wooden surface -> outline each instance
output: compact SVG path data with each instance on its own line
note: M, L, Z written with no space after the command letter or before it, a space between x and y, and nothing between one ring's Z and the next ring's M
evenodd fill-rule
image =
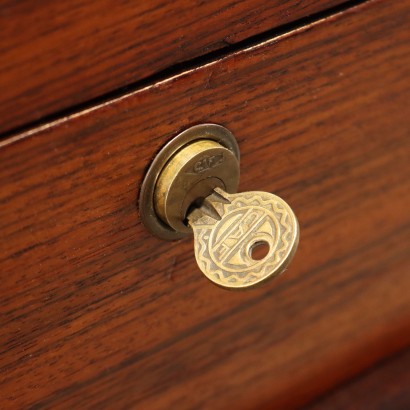
M384 361L360 376L339 387L322 398L312 405L306 408L306 410L357 410L367 409L378 410L408 410L410 407L410 350L407 350L394 357Z
M0 0L0 52L0 133L55 112L89 100L149 76L170 66L227 46L249 37L309 15L343 2L343 0L217 0L197 1L185 0L169 1L165 0L135 1L100 0L96 1L76 0L47 0L40 2L36 0Z
M397 2L371 1L345 12L125 96L3 142L0 151L0 230L2 234L0 300L2 322L0 328L0 388L3 408L174 408L251 409L268 405L281 409L301 405L409 344L410 264L408 253L409 223L409 125L410 1ZM241 189L273 191L290 203L299 219L302 235L296 258L282 277L255 291L233 293L211 285L196 268L191 240L168 244L149 236L139 221L136 205L137 191L151 158L177 132L201 121L224 124L237 136L241 151Z

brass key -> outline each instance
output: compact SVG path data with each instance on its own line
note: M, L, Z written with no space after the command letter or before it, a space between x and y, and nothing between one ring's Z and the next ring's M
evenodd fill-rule
M223 126L212 124L204 124L194 126L182 132L173 139L157 154L148 171L141 188L139 205L141 220L154 235L167 240L178 239L193 232L196 262L206 277L219 286L230 289L240 289L252 287L278 275L284 271L294 255L298 244L299 230L297 219L288 204L277 196L264 192L250 192L236 193L239 181L239 148L233 135ZM256 253L263 245L269 250L261 257Z
M297 220L293 212L286 202L277 196L269 193L252 191L236 194L228 194L217 187L203 202L188 215L189 224L193 229L195 240L194 246L197 263L205 276L217 285L227 288L247 288L258 284L283 272L291 260L296 250L299 237L299 229ZM258 259L253 259L253 249L262 244L266 245L269 249L265 257Z

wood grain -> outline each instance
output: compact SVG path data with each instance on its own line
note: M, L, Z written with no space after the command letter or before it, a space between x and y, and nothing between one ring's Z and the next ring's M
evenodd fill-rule
M398 2L370 1L365 4L201 67L3 142L0 151L0 230L2 234L0 298L0 388L3 408L133 408L154 409L173 408L252 409L260 407L293 408L307 402L380 360L410 344L409 325L409 175L410 87L408 69L410 63L409 0ZM241 151L241 190L265 190L282 196L294 209L301 225L301 241L294 262L282 277L255 291L234 293L212 286L196 268L191 240L168 244L149 236L139 221L136 204L137 192L151 158L177 132L201 121L223 124L237 136Z
M356 410L364 409L381 410L385 409L406 410L410 408L410 350L406 350L393 358L384 361L365 373L332 391L312 405L307 407L306 410L325 410L329 409L338 410Z
M173 65L224 47L265 31L315 13L343 2L343 0L248 0L179 0L170 2L165 0L136 1L101 0L97 1L75 0L47 0L40 2L33 0L0 0L0 52L0 133L55 112L89 100L139 80Z

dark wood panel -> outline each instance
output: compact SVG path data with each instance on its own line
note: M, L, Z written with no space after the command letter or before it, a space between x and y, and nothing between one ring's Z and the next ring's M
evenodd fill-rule
M307 408L310 410L325 410L330 409L337 410L362 409L383 410L388 409L401 410L406 410L410 408L410 349L392 358L384 361L360 376L339 387Z
M257 34L341 3L344 0L220 0L194 1L186 0L168 1L164 0L134 1L101 0L97 1L75 0L47 0L39 2L35 0L0 0L0 52L0 133L55 112L78 104L134 82L175 64L208 53Z
M409 326L409 182L409 96L410 34L408 28L410 1L397 2L374 1L199 68L3 142L0 151L0 229L2 233L0 299L2 323L0 327L0 386L4 408L114 408L253 408L274 403L277 408L291 408L308 401L410 343ZM289 201L302 225L300 247L293 263L284 276L257 290L241 293L228 292L211 285L196 268L191 240L168 244L149 236L138 219L136 201L138 188L151 157L178 131L201 121L225 124L237 136L242 154L241 189L273 191Z

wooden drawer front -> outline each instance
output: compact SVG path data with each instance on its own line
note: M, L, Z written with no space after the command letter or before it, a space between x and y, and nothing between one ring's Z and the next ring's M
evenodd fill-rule
M409 232L408 140L409 130L410 0L398 2L372 1L251 48L136 91L115 100L4 141L0 150L1 214L0 230L2 234L0 299L1 311L1 390L6 407L83 408L93 405L97 408L252 408L273 402L277 408L288 408L304 403L382 357L409 344L409 263L407 243ZM191 239L172 244L152 238L140 223L136 206L137 191L151 158L175 133L195 123L212 122L224 125L237 136L241 151L241 190L265 190L279 194L293 206L301 224L301 241L294 261L284 276L257 290L242 293L228 292L211 285L196 268Z
M52 113L84 102L144 78L179 63L238 42L247 38L334 6L345 0L208 0L204 1L176 0L123 1L111 0L88 1L82 0L47 0L40 3L36 0L0 0L0 51L0 133Z

